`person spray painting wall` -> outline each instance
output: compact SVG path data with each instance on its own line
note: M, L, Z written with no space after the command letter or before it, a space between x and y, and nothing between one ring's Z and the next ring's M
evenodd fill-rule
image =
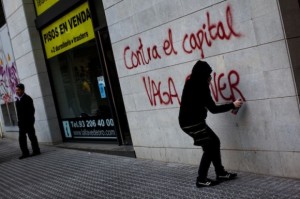
M220 105L216 105L211 96L209 85L212 78L210 75L212 71L211 67L205 62L199 60L193 67L191 76L185 83L182 95L179 116L179 122L181 129L194 139L194 145L202 147L203 151L201 162L199 167L196 185L198 187L214 186L221 180L227 180L234 179L238 174L227 172L222 165L220 147L220 141L218 137L206 123L206 119L208 110L212 113L220 113L229 111L241 107L243 103L241 99L235 101L231 103ZM215 181L207 178L209 167L211 163L213 163L218 181Z

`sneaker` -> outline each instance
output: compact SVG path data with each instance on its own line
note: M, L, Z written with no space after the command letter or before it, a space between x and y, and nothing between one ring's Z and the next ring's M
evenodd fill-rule
M231 180L236 178L237 177L237 173L233 173L227 172L226 171L220 175L217 175L217 179L218 181Z
M218 182L207 178L206 180L202 181L197 180L196 182L196 186L199 188L200 187L209 187L214 186L220 183L218 183Z
M26 154L19 157L20 160L31 156L27 155L29 154Z

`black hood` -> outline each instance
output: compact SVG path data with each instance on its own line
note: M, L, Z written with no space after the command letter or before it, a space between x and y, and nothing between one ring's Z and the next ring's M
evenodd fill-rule
M200 60L198 61L197 61L192 70L192 73L190 79L193 81L201 81L208 82L208 79L212 71L212 70L208 63Z

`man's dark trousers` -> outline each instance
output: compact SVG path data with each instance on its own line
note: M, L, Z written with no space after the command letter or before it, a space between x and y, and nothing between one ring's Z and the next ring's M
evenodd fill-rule
M29 155L29 151L27 145L27 138L26 134L28 134L28 136L31 142L33 153L34 154L39 154L40 152L40 151L36 135L35 134L35 130L33 125L27 124L28 125L24 124L26 125L20 125L19 128L19 142L21 150L23 155L27 156Z

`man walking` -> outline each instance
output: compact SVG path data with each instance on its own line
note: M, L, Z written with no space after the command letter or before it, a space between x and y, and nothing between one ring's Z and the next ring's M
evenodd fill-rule
M32 156L38 155L40 154L40 150L35 132L34 124L35 120L34 113L35 113L35 109L33 103L33 101L31 97L25 93L25 88L24 84L19 83L16 87L16 91L17 99L16 104L18 120L19 132L19 142L20 148L22 152L22 156L19 157L19 159L23 159L30 156L29 151L27 145L27 138L26 134L28 134L28 136L31 142L32 148Z

